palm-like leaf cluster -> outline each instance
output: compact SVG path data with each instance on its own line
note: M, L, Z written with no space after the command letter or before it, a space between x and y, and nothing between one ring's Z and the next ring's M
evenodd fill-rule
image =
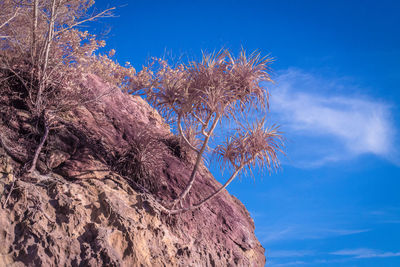
M193 61L186 64L180 64L176 67L172 67L164 60L159 59L152 63L159 67L152 74L154 75L153 86L147 93L152 96L150 98L163 114L173 111L175 116L192 116L196 118L200 121L206 122L213 113L219 116L234 116L238 112L246 110L249 106L258 107L265 107L268 103L268 95L265 89L259 83L263 81L271 81L268 71L268 66L271 60L256 53L247 56L243 50L237 58L233 57L226 49L217 53L209 55L204 54L201 62Z
M244 167L252 167L259 166L261 169L266 168L270 171L279 167L278 153L283 153L283 138L278 126L274 126L266 127L265 119L262 119L246 126L239 127L232 136L226 138L224 142L216 147L215 153L223 164L229 164L236 169Z
M210 150L209 142L216 128L222 121L232 123L240 126L235 133L222 144L216 147L215 151L223 163L230 163L235 169L235 174L229 180L228 184L242 170L257 165L272 170L279 166L278 154L282 151L283 144L281 134L276 127L265 127L265 120L257 121L249 126L243 126L243 121L249 121L248 115L254 109L261 113L266 113L269 106L268 92L261 82L267 81L271 82L269 74L270 59L266 57L261 57L259 53L254 53L248 56L243 50L236 58L228 50L223 50L217 53L203 54L202 61L192 61L171 66L166 60L160 59L154 60L148 72L152 77L150 85L145 91L149 100L174 126L182 141L182 147L189 149L195 155L194 166L187 186L173 204L173 207L187 195L193 185L199 165L204 157L204 153Z

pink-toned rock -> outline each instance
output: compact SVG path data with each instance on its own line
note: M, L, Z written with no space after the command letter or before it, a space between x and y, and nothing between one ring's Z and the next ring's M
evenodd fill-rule
M254 223L242 203L226 191L199 209L170 217L158 210L154 198L169 200L181 192L189 178L191 167L174 155L164 141L172 136L162 118L141 98L125 94L116 89L112 90L97 77L88 74L84 83L94 96L103 96L96 101L74 111L72 118L65 126L65 131L58 132L49 137L49 143L53 144L54 159L46 159L47 165L53 169L43 176L41 185L19 180L5 208L0 208L0 241L3 245L0 251L0 266L265 266L264 250L254 234ZM114 160L121 158L138 137L138 132L144 132L157 139L163 153L154 165L158 189L152 197L130 182L130 177L121 175L122 170L113 166ZM220 185L203 165L198 174L197 180L189 196L190 200L194 202L210 194ZM0 188L9 188L4 181L0 181Z

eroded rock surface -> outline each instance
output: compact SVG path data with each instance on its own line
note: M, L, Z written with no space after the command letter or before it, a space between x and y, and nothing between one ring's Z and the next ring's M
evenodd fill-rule
M1 202L4 206L0 211L0 266L265 266L264 250L254 234L254 224L246 209L239 200L225 192L197 210L177 215L167 215L160 210L154 200L167 201L179 194L188 180L191 172L190 163L182 160L169 140L173 137L159 115L141 98L127 95L115 90L110 94L110 88L94 76L88 74L85 84L94 95L104 95L98 100L74 111L59 129L51 131L45 150L39 161L39 172L32 176L18 175L23 163L17 162L28 159L30 151L23 151L23 142L19 142L21 152L13 158L8 156L5 147L0 146L0 182ZM145 131L151 138L151 142L158 142L156 153L150 157L149 163L155 165L151 173L152 183L130 180L128 171L120 171L130 164L126 161L127 149L139 138L147 138L140 135ZM188 199L193 202L207 196L220 185L203 165ZM30 127L17 116L8 122L2 121L1 129L9 134L21 132L20 127ZM9 138L1 142L7 145L14 141ZM150 185L151 195L145 188ZM16 133L15 140L22 137Z

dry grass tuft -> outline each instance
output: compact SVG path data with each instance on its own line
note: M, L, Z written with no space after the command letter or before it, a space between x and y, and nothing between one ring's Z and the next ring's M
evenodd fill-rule
M134 136L130 141L130 146L126 148L125 152L115 161L113 168L120 174L136 183L140 184L150 191L154 193L158 191L160 182L158 180L159 176L159 172L161 172L165 165L164 161L164 157L167 152L165 145L157 138L153 137L153 134L141 129L136 132Z

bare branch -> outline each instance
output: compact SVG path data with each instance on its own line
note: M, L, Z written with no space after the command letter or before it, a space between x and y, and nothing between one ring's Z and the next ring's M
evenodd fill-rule
M29 90L29 89L27 85L25 80L16 72L13 68L5 66L0 66L1 69L7 70L13 73L20 81L23 85L28 92Z
M39 0L34 0L33 7L33 16L32 21L33 19L32 28L32 48L31 46L32 54L32 62L35 67L36 55L36 42L37 36L38 16L38 10Z
M46 124L45 128L45 132L41 140L41 141L36 150L35 153L32 163L31 167L28 171L28 173L33 173L31 172L35 171L37 162L38 159L41 151L46 140L48 136L49 130L49 128Z
M220 188L216 190L207 197L198 202L198 203L188 207L179 209L166 209L169 214L176 214L192 210L199 208L221 193L224 189L226 189L228 185L232 182L243 169L253 161L254 161L257 156L258 155L254 155L252 158L244 162L239 166L235 168L235 170L228 180Z
M195 117L203 126L203 128L206 124L206 123L202 121L202 119L198 116L197 116L195 112L190 113L194 116L192 117Z
M56 0L52 0L51 10L50 21L48 27L48 33L46 41L44 47L44 55L43 62L41 62L43 67L42 68L39 73L39 79L38 77L39 84L39 88L37 96L35 105L37 112L40 112L41 107L43 99L42 98L43 92L46 85L45 81L47 73L47 68L49 56L50 49L53 37L55 20L57 15L56 12Z
M222 192L236 177L241 170L243 169L244 165L235 170L235 171L223 186L222 186L217 190L215 191L210 195L199 202L198 203L186 208L176 209L169 209L166 211L170 214L175 214L184 212L192 210L199 208Z
M15 182L14 180L11 186L10 190L5 200L5 201L2 206L4 210L4 208L5 208L12 193L14 189Z
M117 8L113 7L105 10L89 18L75 23L63 29L56 32L55 31L55 36L57 36L63 33L64 32L76 27L77 26L84 23L95 20L96 19L104 17L112 17L111 11L116 9Z
M3 147L4 150L7 154L9 156L14 160L17 162L22 163L24 163L23 156L18 154L18 153L14 151L11 147L8 146L4 140L4 139L0 133L0 146Z
M198 154L201 152L188 141L190 140L188 140L183 132L181 124L181 118L182 117L178 116L178 121L177 126L178 124L178 130L180 135L187 145Z
M173 206L174 206L179 202L188 194L192 187L194 183L197 171L201 161L203 157L204 152L207 147L208 143L213 132L218 123L219 119L218 115L214 121L208 134L205 138L202 146L197 156L197 158L195 164L193 168L189 182L186 187L177 199L174 201Z
M4 27L6 25L17 16L19 10L18 6L15 10L14 14L2 24L0 25L0 29Z

